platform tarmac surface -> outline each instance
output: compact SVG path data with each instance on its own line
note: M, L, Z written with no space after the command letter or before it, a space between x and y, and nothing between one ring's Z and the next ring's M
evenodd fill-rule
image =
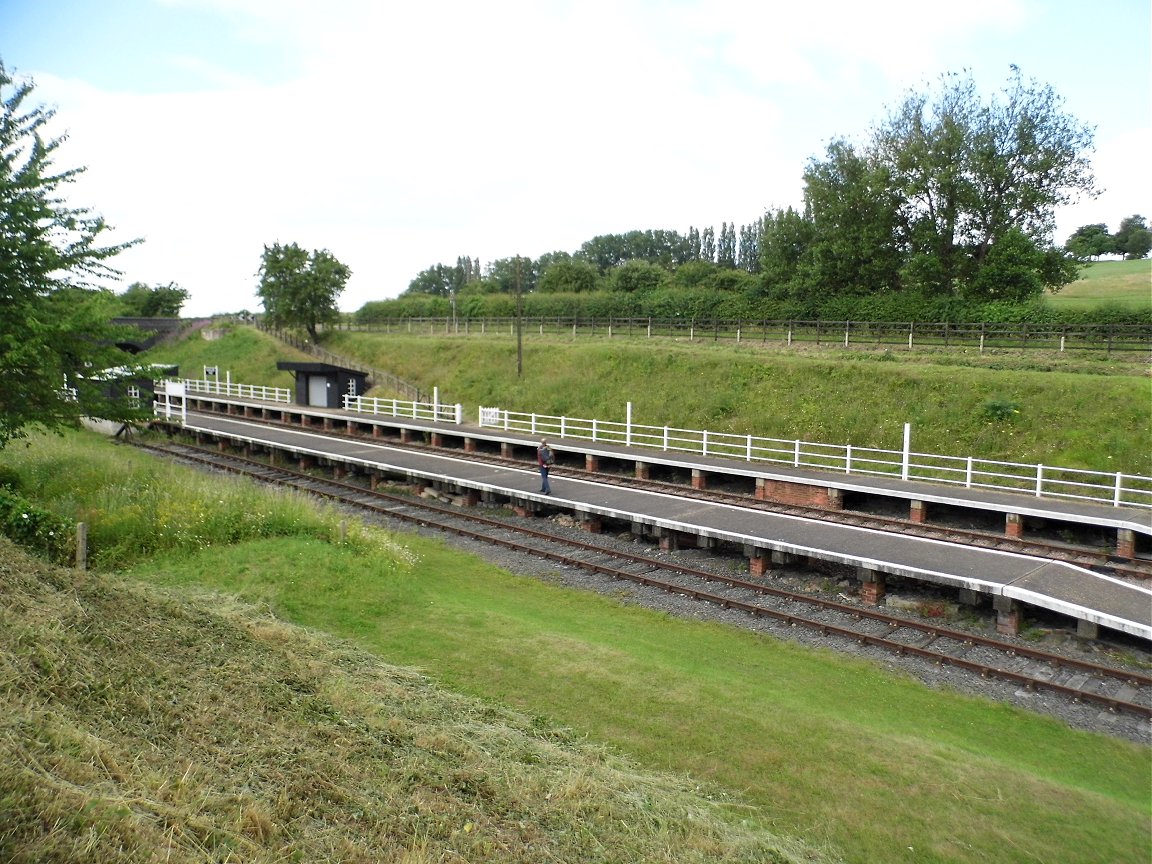
M762 550L796 554L1009 598L1152 640L1152 590L1063 562L806 518L696 500L669 493L645 491L563 476L563 470L552 472L552 496L539 494L539 471L491 465L469 459L465 454L445 455L352 438L338 433L288 428L217 415L189 412L183 426L189 431L200 431L242 442L271 446L296 454L324 458L426 481L441 481L461 488L506 495L516 500L546 503L564 509L708 537Z

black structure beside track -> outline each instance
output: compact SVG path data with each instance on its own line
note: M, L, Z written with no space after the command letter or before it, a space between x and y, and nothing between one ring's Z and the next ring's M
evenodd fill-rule
M534 465L535 439L519 433L465 425L189 393L184 429L201 437L299 459L303 465L325 463L337 471L361 471L376 481L390 476L457 496L464 504L506 504L525 516L556 510L570 511L591 531L600 531L603 522L621 522L671 548L681 542L734 544L744 551L752 576L764 576L772 566L799 556L856 567L864 600L877 603L883 598L886 576L897 576L955 587L968 602L990 594L1002 632L1016 632L1021 604L1049 609L1076 619L1081 633L1094 638L1100 626L1152 640L1152 589L1064 562L801 517L563 476L564 465L594 472L631 469L637 477L675 476L700 490L712 483L758 498L839 509L853 496L909 508L911 520L923 522L928 506L1003 519L1007 536L1018 536L1038 521L1115 533L1118 557L1134 558L1149 546L1152 514L1138 510L985 490L971 490L884 478L865 478L569 439L549 439L557 456L553 496L541 495ZM524 468L498 467L469 458L482 451L524 461ZM388 445L425 443L459 452L459 456Z

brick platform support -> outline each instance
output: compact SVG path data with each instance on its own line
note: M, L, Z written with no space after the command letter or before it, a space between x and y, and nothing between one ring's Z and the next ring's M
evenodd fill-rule
M581 526L583 530L589 533L596 534L602 533L602 521L599 516L591 514L583 514L581 518Z
M700 469L692 468L691 488L702 491L707 488L707 472Z
M376 491L378 487L380 479L379 475L375 472L372 472L370 476L369 482L371 491Z
M1008 513L1005 518L1005 532L1007 536L1014 538L1022 538L1024 531L1024 519L1020 514Z
M659 548L663 551L675 551L679 549L679 542L677 534L673 531L665 529L657 529L659 532Z
M299 457L299 466L301 470L306 470L315 467L315 459L311 456L305 454Z
M334 479L340 480L346 476L347 472L346 468L341 463L334 463L332 469Z
M469 489L463 491L462 500L463 506L470 507L476 507L479 503L480 499L480 495L478 490Z
M300 414L300 423L301 427L308 427L310 424L310 420L309 416L305 414Z
M749 576L756 578L764 577L770 571L769 563L769 559L761 554L749 556Z
M650 479L650 466L646 463L637 461L635 465L635 478L639 480L646 481Z
M217 442L217 448L218 452L227 452L229 448L229 441L225 439L219 439Z
M464 437L464 453L475 453L477 450L477 445L475 439L468 437Z
M501 442L501 457L508 459L514 458L514 446L509 442Z
M322 427L324 431L328 432L333 430L333 422L331 418L325 417L323 420Z
M912 523L922 524L927 521L927 516L928 508L926 502L913 499L910 503L910 509L909 518Z
M997 615L996 632L1005 635L1018 635L1020 630L1020 612L1018 603L1014 600L997 594L993 599L993 605Z
M373 439L378 439L382 437L382 427L376 424L372 425L372 431L371 435Z
M585 454L585 470L592 473L599 472L599 457L592 454Z
M861 581L860 596L862 601L871 605L881 605L884 599L886 586L884 574L860 566L857 570L858 577Z
M512 507L513 511L518 517L527 518L532 516L533 514L528 504L514 504Z
M443 438L442 434L434 430L431 434L431 446L439 448L443 446Z
M1117 530L1116 556L1121 558L1132 559L1135 557L1135 550L1136 536L1134 530L1121 528Z
M404 444L411 443L413 439L412 430L405 428L400 428L400 442Z

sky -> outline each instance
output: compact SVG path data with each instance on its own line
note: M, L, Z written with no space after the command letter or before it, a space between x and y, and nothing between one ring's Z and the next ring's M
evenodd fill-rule
M594 236L638 230L749 224L771 209L802 204L804 166L838 138L860 143L911 91L931 91L945 73L969 70L987 101L1008 83L1012 66L1062 97L1064 110L1096 131L1092 162L1101 195L1057 211L1057 243L1082 225L1152 214L1152 4L1143 0L969 0L961 5L905 0L839 0L786 4L764 0L420 0L0 0L0 62L19 79L32 78L34 102L56 110L50 130L67 138L56 153L55 168L86 167L66 193L70 206L89 208L115 227L104 239L145 241L116 257L120 292L133 282L181 286L190 293L183 316L260 310L257 273L265 245L295 243L309 250L326 249L353 271L338 304L344 312L401 294L421 270L465 256L487 262L577 249Z

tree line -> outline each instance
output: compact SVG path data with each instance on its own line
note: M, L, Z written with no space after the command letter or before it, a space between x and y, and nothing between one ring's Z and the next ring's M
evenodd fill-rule
M970 72L942 76L933 88L912 91L860 142L838 139L805 165L802 207L774 209L743 225L724 222L719 229L647 230L591 238L575 251L492 261L483 271L473 257L458 258L455 266L435 265L417 275L399 299L366 304L356 315L362 320L445 309L429 298L449 298L452 312L471 315L502 314L508 304L500 295L569 295L569 308L611 308L623 314L682 314L723 308L744 316L793 310L816 315L839 308L968 310L987 304L1026 304L1077 279L1080 265L1093 255L1071 240L1060 248L1053 243L1055 208L1097 192L1088 157L1094 132L1065 111L1053 89L1026 78L1013 66L1007 84L989 100L981 98Z
M1152 250L1152 233L1149 229L1144 216L1137 214L1122 220L1117 231L1113 234L1109 233L1106 223L1096 223L1079 227L1067 240L1065 247L1071 254L1084 259L1097 259L1103 255L1120 254L1127 260L1136 260L1146 258Z

